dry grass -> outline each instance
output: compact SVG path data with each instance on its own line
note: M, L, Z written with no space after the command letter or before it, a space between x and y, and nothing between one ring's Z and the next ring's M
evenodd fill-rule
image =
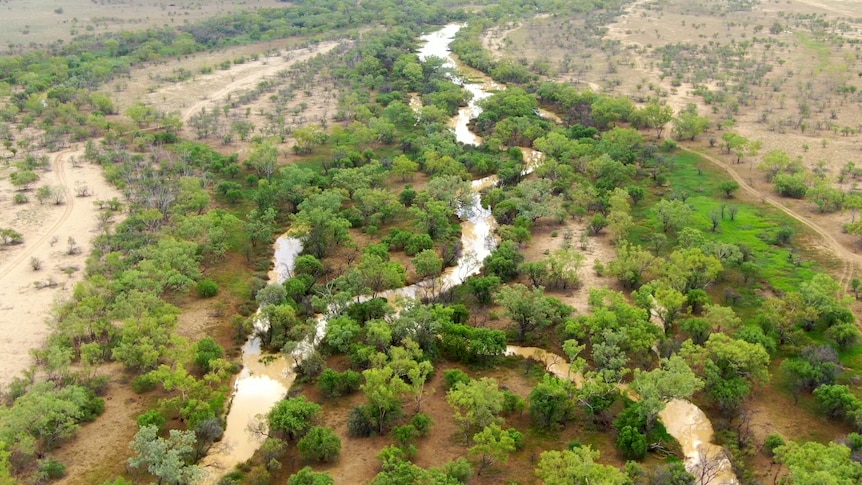
M0 45L14 44L24 46L35 44L48 44L58 40L68 41L77 35L94 34L124 30L141 30L152 27L177 26L240 10L285 5L273 0L246 0L235 2L220 0L209 2L190 0L139 1L131 0L4 0L0 4L0 9L6 28L0 31Z

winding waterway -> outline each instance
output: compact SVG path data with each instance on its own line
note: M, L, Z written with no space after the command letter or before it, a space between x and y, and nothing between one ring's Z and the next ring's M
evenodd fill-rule
M325 335L326 316L319 316L315 334L300 347L293 359L280 355L262 355L259 338L252 336L244 346L242 357L243 370L236 380L224 436L201 462L209 471L206 482L213 485L221 475L251 457L264 440L263 435L254 432L255 416L267 413L277 402L285 397L296 376L291 360L299 359ZM490 211L480 205L479 191L496 184L498 180L496 175L472 181L473 196L469 205L461 209L462 227L462 254L454 265L439 278L384 292L381 296L391 299L398 297L415 298L430 297L461 284L466 278L479 272L483 261L497 245L494 233L496 223ZM720 447L712 443L713 432L711 424L701 409L687 401L673 400L659 416L669 433L679 441L686 456L686 468L696 473L703 457L717 459L720 464L712 480L704 481L704 485L728 485L738 483ZM470 80L453 76L453 80L473 94L468 106L461 108L450 124L459 142L475 146L481 143L481 138L469 130L468 123L482 112L478 102L490 96L492 90L506 89L478 71L469 71ZM444 66L464 72L463 66L458 66L448 46L463 25L451 24L439 30L420 37L425 43L418 53L422 60L434 55L445 60ZM572 372L565 358L540 348L508 346L505 354L534 358L543 363L548 372L580 385L584 377ZM274 249L274 269L270 276L270 282L279 283L290 277L296 257L302 252L302 244L298 239L284 235L277 239ZM543 160L543 153L523 148L528 173Z

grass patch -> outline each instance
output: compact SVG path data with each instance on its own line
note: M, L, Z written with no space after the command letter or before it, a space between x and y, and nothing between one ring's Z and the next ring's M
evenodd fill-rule
M806 49L812 51L817 59L818 63L816 69L819 73L830 67L830 50L828 45L823 41L815 39L806 33L801 31L796 32L796 36L801 46Z
M758 276L757 281L768 281L773 288L780 291L791 291L797 289L799 284L810 279L815 273L815 261L801 259L802 248L794 246L781 246L774 244L776 234L783 227L790 228L796 239L807 232L806 227L772 206L752 204L735 199L727 199L719 188L721 183L730 179L725 173L692 153L683 152L676 155L674 165L668 174L669 190L658 191L634 209L633 214L639 225L633 235L634 240L642 244L648 244L660 225L651 207L662 196L687 194L686 202L694 209L691 227L701 230L707 240L737 244L748 248L761 272ZM709 215L724 208L724 216L715 232L711 231L712 225ZM729 211L732 206L738 209L732 221ZM675 239L675 234L669 233L668 239Z

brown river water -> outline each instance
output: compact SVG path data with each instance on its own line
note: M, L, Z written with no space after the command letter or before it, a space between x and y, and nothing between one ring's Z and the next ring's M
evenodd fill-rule
M295 362L316 345L325 334L327 318L320 315L313 340L305 343L293 356L275 355L262 355L259 340L253 335L243 347L243 369L236 380L223 440L212 448L200 464L210 471L205 482L211 485L238 464L250 458L263 442L264 436L254 430L260 425L257 416L265 415L277 402L285 397L296 376L293 369ZM466 278L479 272L483 261L498 244L493 234L496 224L489 210L482 208L478 192L499 182L495 175L471 182L475 193L471 206L462 209L462 254L454 267L448 269L439 279L432 282L427 281L385 292L381 295L391 300L401 297L414 298L429 297L462 283ZM707 416L695 404L682 400L672 400L659 415L668 432L679 441L685 454L686 468L697 475L704 456L719 463L712 479L704 481L703 485L729 485L738 483L721 448L713 443L713 428ZM468 145L478 145L483 140L468 129L468 122L482 112L477 102L490 96L494 90L506 89L480 72L458 65L448 46L462 25L450 24L442 29L420 37L425 43L418 52L420 59L435 56L446 60L445 65L463 73L453 79L474 95L469 105L460 109L449 123L458 141ZM548 372L580 385L584 377L571 371L565 358L540 348L507 346L506 355L517 355L542 361ZM274 247L274 269L270 276L270 282L282 282L290 276L295 260L302 250L302 244L298 239L285 235L278 238ZM524 148L527 174L544 159L541 152ZM417 109L422 105L415 96L410 105ZM548 119L558 119L551 113L539 112ZM267 325L259 320L255 325Z

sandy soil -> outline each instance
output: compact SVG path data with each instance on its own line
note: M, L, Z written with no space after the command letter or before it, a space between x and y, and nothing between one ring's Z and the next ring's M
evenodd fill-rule
M580 251L584 256L583 266L580 273L581 279L581 286L575 289L559 290L548 290L547 293L558 298L565 303L573 307L581 314L589 313L588 299L590 288L616 288L617 282L613 277L606 275L598 276L592 268L597 260L602 262L605 266L616 257L615 249L610 243L607 234L601 233L597 236L589 237L586 249L581 249L578 237L586 227L586 221L568 221L561 225L552 223L536 225L532 237L523 250L526 262L541 260L547 257L546 252L552 252L562 246L564 242L563 235L568 229L574 235L571 244ZM551 235L555 230L559 234L555 237Z
M76 35L111 32L121 30L138 30L197 21L243 9L284 6L284 3L273 0L244 0L240 2L217 0L210 2L201 2L194 0L172 0L168 1L136 0L65 0L61 2L56 0L3 0L0 4L0 10L7 27L0 32L0 44L4 47L11 42L27 46L31 43L46 44L59 39L69 40Z
M13 188L5 177L0 182L0 227L10 227L23 234L24 244L0 248L0 385L5 384L33 363L28 351L41 346L51 330L48 322L54 303L69 296L75 283L81 280L86 258L90 251L90 240L99 231L97 217L98 209L93 202L98 199L123 198L121 194L104 180L100 167L86 164L73 168L72 159L82 159L83 146L74 146L70 149L52 155L51 171L40 174L41 179L36 185L63 186L65 193L65 203L61 205L40 205L35 198L35 188L27 193L31 202L21 205L12 204ZM86 183L92 196L77 198L75 187ZM69 237L74 238L81 251L74 255L67 254ZM38 258L43 262L41 271L33 271L30 258ZM36 284L44 284L53 279L55 286L38 289Z

